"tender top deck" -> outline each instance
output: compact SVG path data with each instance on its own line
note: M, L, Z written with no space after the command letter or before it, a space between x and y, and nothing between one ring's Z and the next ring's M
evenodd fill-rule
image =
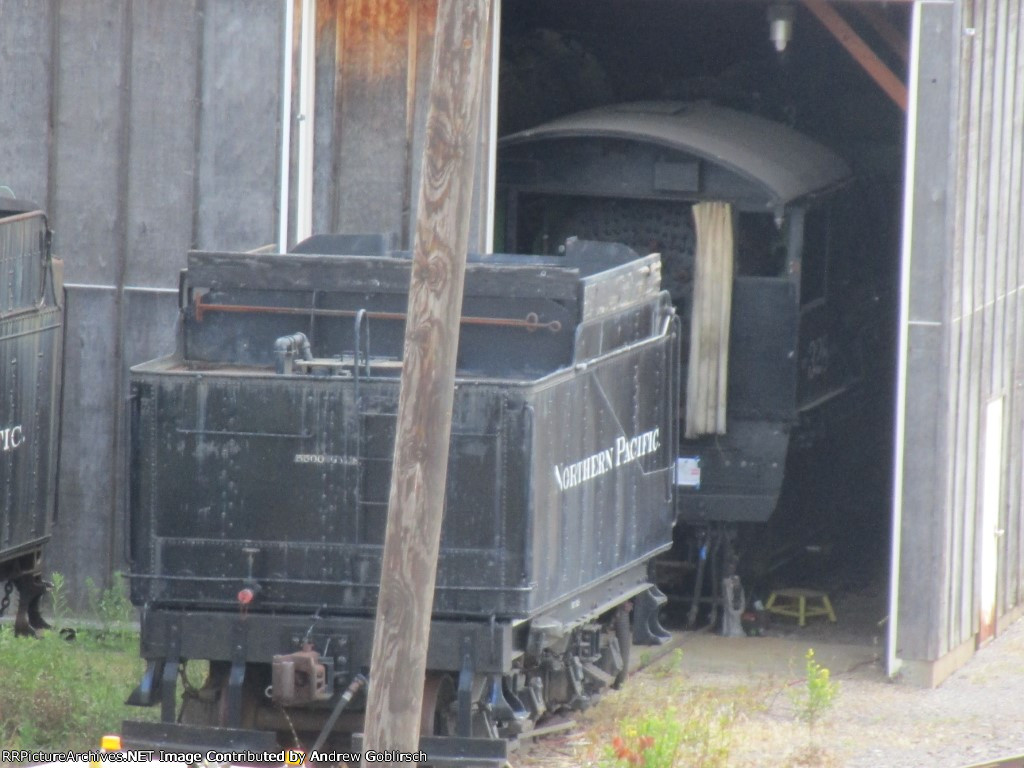
M302 372L324 375L343 375L358 362L371 375L396 375L400 372L411 262L408 252L343 253L347 247L372 250L365 236L330 236L310 239L291 254L192 252L183 282L184 319L181 346L174 361L162 364L178 370L220 370L226 373L248 367L268 369L276 365L275 346L280 339L302 333L309 340L311 361L297 360ZM649 335L656 308L661 302L659 256L640 256L623 245L572 240L566 244L564 255L543 257L506 254L471 255L467 265L458 361L458 374L485 378L532 379L590 358L608 349ZM604 319L616 317L615 327L604 327ZM633 311L624 325L620 313Z

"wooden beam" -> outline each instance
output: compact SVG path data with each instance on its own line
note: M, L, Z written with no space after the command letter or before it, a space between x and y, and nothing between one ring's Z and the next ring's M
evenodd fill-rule
M873 51L832 6L824 0L802 0L804 5L854 58L887 95L902 109L906 112L908 99L906 86Z
M419 744L422 698L445 490L454 389L454 379L477 152L484 61L492 0L442 0L438 6L426 132L415 233L397 429L365 721L364 750L415 753ZM372 764L405 768L409 764L390 760Z
M883 9L878 6L860 3L853 6L861 15L864 19L883 40L890 49L894 53L906 64L909 59L909 44L907 38L890 22Z

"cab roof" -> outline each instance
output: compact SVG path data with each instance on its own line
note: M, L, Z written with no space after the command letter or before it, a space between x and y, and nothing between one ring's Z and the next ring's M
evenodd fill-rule
M662 147L682 153L736 175L758 189L767 205L782 206L802 198L826 192L845 183L851 176L851 169L838 155L787 126L761 117L705 102L695 103L660 101L629 103L602 107L569 115L505 137L499 142L502 149L561 139L589 140L615 139Z

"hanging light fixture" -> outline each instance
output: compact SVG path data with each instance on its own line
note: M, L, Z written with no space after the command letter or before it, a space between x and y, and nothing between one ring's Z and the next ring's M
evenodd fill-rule
M769 37L778 53L784 52L792 37L795 11L793 6L787 3L772 4L768 9L767 16L769 23Z

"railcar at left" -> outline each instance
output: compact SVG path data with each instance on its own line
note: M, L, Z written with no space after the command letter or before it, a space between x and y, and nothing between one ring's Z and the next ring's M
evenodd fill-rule
M51 233L45 213L28 201L0 197L0 582L3 586L0 613L8 611L15 591L19 593L15 620L15 634L30 635L48 626L41 616L39 603L47 588L42 572L43 551L56 518L64 319L63 314L62 263L51 254Z

